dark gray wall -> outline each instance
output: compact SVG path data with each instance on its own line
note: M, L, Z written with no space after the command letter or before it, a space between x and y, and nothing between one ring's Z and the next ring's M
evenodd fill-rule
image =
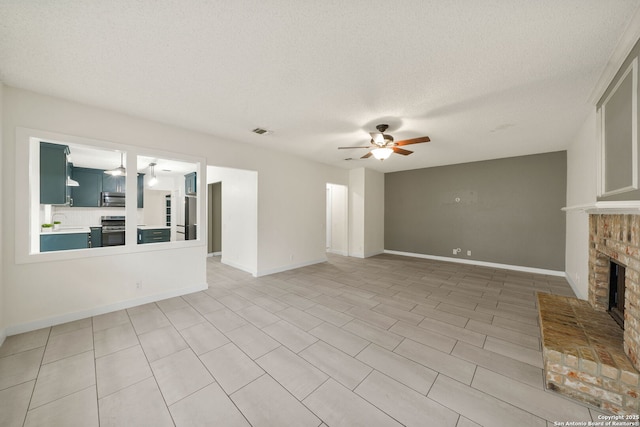
M565 214L561 209L566 203L566 151L390 173L385 174L385 249L429 255L467 259L553 270L564 271L565 247ZM463 250L457 256L451 252L455 247ZM467 256L467 250L471 250L471 256Z

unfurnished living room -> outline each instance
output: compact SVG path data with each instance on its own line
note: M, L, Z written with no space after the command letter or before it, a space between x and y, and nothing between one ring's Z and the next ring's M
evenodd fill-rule
M0 426L315 426L640 426L640 181L639 118L640 3L636 0L439 0L316 2L266 1L0 1Z

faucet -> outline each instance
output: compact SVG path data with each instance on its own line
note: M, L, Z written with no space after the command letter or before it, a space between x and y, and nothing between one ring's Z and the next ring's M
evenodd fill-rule
M54 223L54 219L57 215L61 216L66 219L66 215L65 215L62 213L54 213L53 215L52 213L51 219L51 223Z

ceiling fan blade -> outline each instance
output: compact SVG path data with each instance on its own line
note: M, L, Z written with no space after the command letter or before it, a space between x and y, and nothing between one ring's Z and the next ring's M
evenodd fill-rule
M393 147L393 151L398 154L405 155L405 156L410 154L414 152L413 151L407 150L401 148L395 147Z
M365 159L370 157L372 156L372 152L368 152L368 153L361 157L361 159Z
M385 142L383 134L379 132L370 132L371 138L372 136L372 141L377 144L384 144Z
M430 140L431 139L427 136L423 136L425 137L420 137L406 140L398 141L394 144L397 146L401 146L419 143L429 142Z
M369 149L372 148L370 145L368 146L363 146L347 147L338 147L338 149L348 149L361 148L365 148Z

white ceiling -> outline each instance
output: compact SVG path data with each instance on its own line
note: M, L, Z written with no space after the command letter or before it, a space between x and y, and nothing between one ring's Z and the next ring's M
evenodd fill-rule
M209 133L225 139L281 150L345 168L365 166L385 172L565 149L592 107L588 99L616 45L639 5L638 0L448 0L360 1L241 0L227 1L183 0L56 0L0 0L0 79L6 84ZM366 150L336 150L340 146L366 145L377 123L386 123L396 140L428 135L433 142L411 146L415 153L407 157L395 155L382 163L374 159L345 161L366 154ZM274 132L260 137L250 131L261 126Z

